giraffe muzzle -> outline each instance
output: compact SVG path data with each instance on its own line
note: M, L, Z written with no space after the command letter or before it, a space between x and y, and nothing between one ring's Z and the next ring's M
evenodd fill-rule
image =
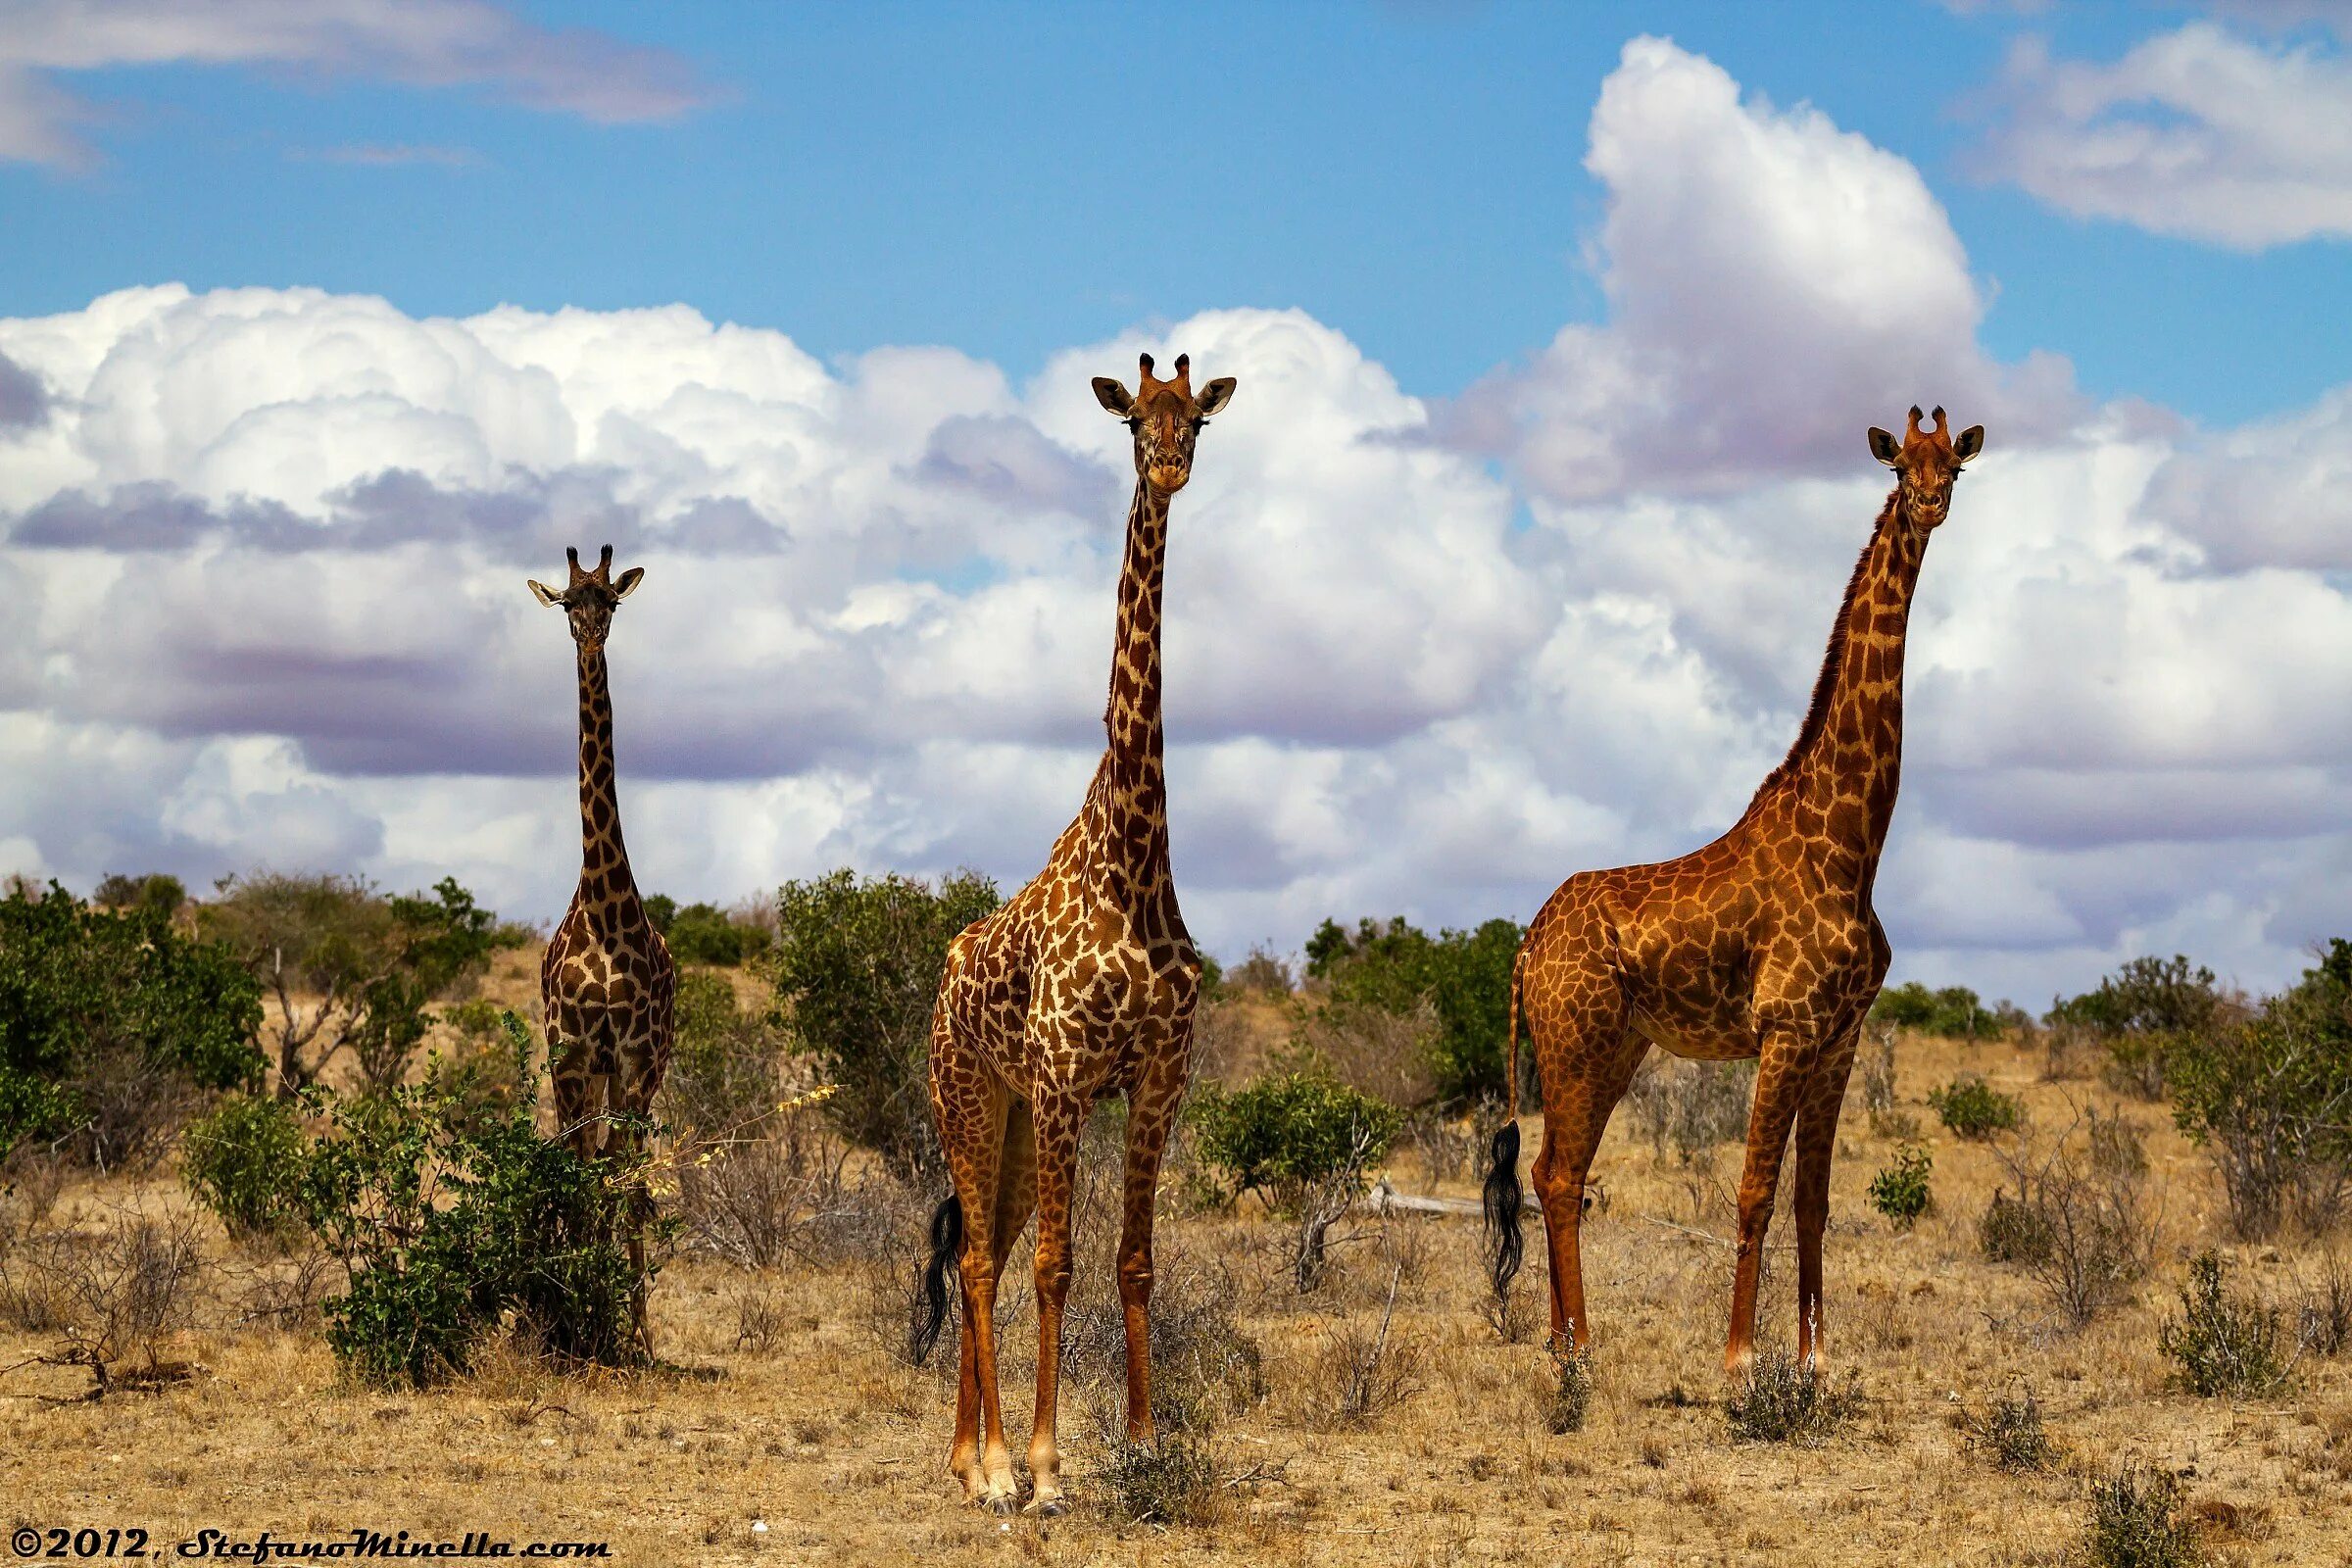
M1189 468L1154 466L1148 470L1148 479L1154 489L1164 494L1173 494L1185 487L1189 480Z

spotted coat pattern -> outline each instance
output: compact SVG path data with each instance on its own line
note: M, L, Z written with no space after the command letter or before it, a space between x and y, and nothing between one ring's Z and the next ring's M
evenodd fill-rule
M1511 988L1511 1115L1518 1114L1517 1026L1524 1015L1543 1097L1544 1136L1531 1172L1547 1230L1553 1343L1583 1347L1590 1335L1578 1246L1585 1183L1608 1117L1651 1045L1691 1059L1759 1061L1741 1183L1727 1369L1751 1356L1759 1267L1785 1150L1794 1129L1800 1357L1819 1352L1823 1245L1836 1126L1861 1025L1887 970L1891 951L1872 906L1872 890L1899 781L1904 638L1927 539L1944 518L1960 466L1982 448L1982 426L1948 437L1941 408L1928 431L1914 407L1904 442L1873 428L1872 450L1898 477L1849 581L1800 735L1737 823L1714 843L1673 861L1579 873L1558 888L1535 918L1517 954Z
M565 609L578 654L579 779L583 852L578 887L542 958L541 989L560 1137L583 1156L634 1152L666 1069L673 1046L674 968L664 941L647 917L623 845L616 798L612 721L605 645L614 608L642 580L642 567L611 577L612 547L607 546L595 571L581 569L576 551L567 552L571 579L561 594L534 582L529 585L543 603ZM641 1285L637 1308L638 1332L643 1337L644 1246L640 1233L631 1238L631 1253Z
M937 1000L930 1042L931 1097L962 1221L959 1399L950 1466L970 1498L1002 1511L1017 1499L998 1390L994 1307L997 1279L1033 1209L1038 1221L1035 1267L1040 1342L1030 1463L1036 1510L1062 1508L1054 1432L1061 1319L1070 1278L1071 1191L1080 1132L1095 1101L1125 1093L1129 1105L1118 1281L1125 1319L1130 1435L1152 1435L1148 1357L1153 1201L1160 1160L1186 1086L1201 963L1184 924L1170 873L1161 717L1162 591L1170 496L1188 481L1197 431L1232 395L1229 377L1192 394L1186 358L1169 381L1156 380L1147 355L1135 396L1109 377L1094 382L1099 401L1132 427L1138 479L1127 520L1106 721L1108 743L1077 816L1056 840L1045 869L1000 909L966 929L952 944Z

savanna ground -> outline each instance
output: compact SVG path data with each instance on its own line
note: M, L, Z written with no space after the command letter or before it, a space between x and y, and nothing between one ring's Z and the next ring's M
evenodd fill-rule
M1840 1132L1828 1250L1828 1366L1867 1401L1846 1426L1814 1445L1735 1442L1722 1405L1737 1141L1655 1142L1621 1108L1594 1169L1602 1191L1583 1233L1595 1340L1585 1426L1555 1437L1546 1419L1560 1378L1543 1345L1542 1222L1528 1213L1529 1264L1498 1333L1471 1218L1357 1214L1338 1225L1325 1281L1301 1295L1292 1265L1296 1227L1250 1200L1216 1205L1181 1166L1163 1190L1157 1303L1179 1356L1221 1361L1198 1392L1213 1474L1202 1523L1131 1523L1100 1474L1121 1399L1107 1217L1083 1224L1060 1429L1073 1516L1000 1520L965 1507L943 1465L953 1418L954 1343L918 1368L900 1350L923 1207L879 1179L849 1182L857 1212L768 1269L740 1268L683 1248L660 1276L651 1314L664 1371L562 1375L513 1351L441 1390L387 1395L343 1382L316 1329L273 1307L304 1297L297 1260L238 1250L206 1219L207 1270L192 1322L165 1348L191 1375L88 1401L81 1368L22 1366L0 1384L0 1469L8 1527L144 1527L162 1549L204 1529L329 1540L360 1526L426 1537L606 1541L625 1563L2065 1563L2080 1548L2091 1480L2135 1457L2182 1476L2211 1552L2252 1565L2352 1561L2352 1359L2303 1354L2285 1391L2264 1399L2204 1398L2171 1389L2158 1336L2193 1251L2219 1245L2239 1287L2292 1314L2330 1264L2328 1239L2230 1247L2219 1181L2160 1102L2119 1098L2083 1060L2052 1067L2043 1047L1905 1037L1895 1045L1891 1102L1867 1111L1859 1070ZM2021 1098L2032 1127L2055 1133L2084 1104L2116 1107L2145 1148L2153 1270L2079 1330L2021 1270L1984 1260L1978 1221L2006 1175L1996 1146L1946 1133L1925 1096L1966 1072ZM1429 1123L1391 1152L1386 1171L1397 1192L1475 1197L1474 1130ZM139 1179L82 1180L59 1196L57 1215L81 1224L188 1206L168 1165ZM2040 1473L2004 1473L1973 1432L2000 1398L2036 1398L2060 1456ZM1004 1293L1004 1396L1016 1457L1027 1442L1034 1324L1018 1251ZM1933 1206L1907 1231L1873 1210L1866 1192L1906 1133L1933 1154ZM1786 1183L1767 1272L1762 1344L1793 1342ZM1115 1133L1097 1127L1080 1190L1100 1214L1115 1188ZM491 994L519 1004L530 995L531 954L502 957ZM1365 1411L1348 1410L1347 1356L1378 1348ZM53 1337L0 1330L0 1367L41 1353ZM1278 1028L1277 1005L1239 1009L1242 1037ZM1220 1327L1256 1348L1252 1375Z

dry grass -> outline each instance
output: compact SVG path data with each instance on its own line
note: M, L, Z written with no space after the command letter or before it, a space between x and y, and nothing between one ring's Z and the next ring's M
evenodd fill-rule
M1222 1403L1201 1437L1216 1494L1198 1526L1136 1525L1087 1500L1088 1477L1115 1466L1088 1401L1117 1401L1116 1354L1076 1356L1062 1408L1064 1466L1082 1507L1065 1519L996 1521L960 1507L943 1465L953 1412L953 1355L918 1370L891 1357L870 1331L872 1261L792 1258L760 1274L685 1256L662 1277L651 1303L662 1351L691 1371L559 1378L516 1355L430 1396L350 1391L298 1312L247 1311L242 1277L217 1268L194 1319L161 1352L196 1369L189 1381L81 1404L0 1399L11 1525L140 1525L171 1541L207 1527L325 1537L358 1524L428 1534L608 1539L619 1563L927 1564L975 1559L1045 1563L2061 1563L2085 1534L2091 1484L2129 1462L2185 1472L2188 1503L2228 1561L2335 1563L2352 1551L2352 1360L2307 1353L2289 1391L2258 1400L2204 1399L2168 1392L2157 1332L2192 1253L2227 1234L2219 1183L2157 1104L2126 1103L2164 1201L2154 1271L2123 1301L2075 1330L2024 1275L1983 1258L1977 1222L2003 1175L1994 1150L1930 1130L1936 1205L1908 1233L1870 1212L1862 1188L1892 1152L1856 1098L1841 1135L1828 1259L1828 1364L1862 1376L1870 1408L1821 1446L1735 1444L1727 1429L1719 1356L1732 1261L1725 1236L1737 1149L1685 1164L1626 1125L1613 1128L1598 1164L1611 1200L1586 1216L1586 1268L1595 1335L1581 1431L1549 1432L1560 1376L1540 1336L1502 1344L1489 1322L1474 1221L1399 1216L1396 1241L1343 1250L1315 1297L1296 1293L1286 1227L1253 1216L1169 1213L1161 1228L1162 1274L1209 1281L1258 1353L1264 1388ZM1891 1108L1918 1115L1926 1088L1977 1071L2055 1127L2083 1084L2043 1082L2043 1049L1903 1041ZM1411 1376L1410 1396L1344 1424L1329 1420L1331 1347L1382 1324L1393 1279L1397 1298L1386 1348ZM2029 1387L2063 1464L2005 1474L1984 1454L1974 1414ZM2307 1298L2326 1270L2320 1243L2226 1250L2235 1282L2283 1305ZM1033 1334L1024 1270L1006 1287L1004 1373L1016 1453L1025 1446ZM1791 1343L1793 1260L1775 1222L1763 1342ZM111 1204L169 1194L161 1177L70 1190L59 1212L94 1224ZM1073 1308L1115 1300L1100 1236L1083 1246ZM83 1393L86 1371L28 1366L0 1383L12 1395ZM0 1323L0 1366L44 1348L47 1337ZM1535 1255L1518 1291L1540 1312L1545 1271Z

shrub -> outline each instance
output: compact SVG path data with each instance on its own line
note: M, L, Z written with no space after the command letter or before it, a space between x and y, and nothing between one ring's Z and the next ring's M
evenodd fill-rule
M91 902L99 907L120 912L137 910L150 911L165 921L171 920L187 901L186 889L178 878L163 873L129 876L117 873L105 876L94 891Z
M1188 1267L1181 1254L1171 1256L1163 1247L1158 1280L1153 1290L1151 1312L1152 1413L1160 1429L1205 1435L1220 1415L1250 1408L1267 1396L1262 1350L1241 1328L1237 1309L1241 1294L1235 1281L1223 1272ZM1125 1313L1114 1294L1106 1293L1075 1301L1064 1325L1064 1365L1078 1375L1109 1387L1125 1387Z
M1903 1229L1909 1229L1931 1204L1930 1176L1934 1164L1926 1150L1908 1145L1899 1148L1893 1164L1876 1174L1868 1192L1873 1206Z
M1455 1100L1502 1094L1510 977L1523 928L1506 919L1491 920L1470 931L1447 929L1433 937L1402 920L1361 920L1352 933L1327 918L1306 944L1307 975L1327 983L1329 1005L1351 1005L1407 1015L1425 1003L1435 1015L1438 1030L1427 1046L1430 1068L1440 1094Z
M2042 1472L2054 1466L2059 1451L2044 1428L2040 1406L2030 1391L2021 1398L2004 1397L1996 1401L1988 1416L1969 1422L1969 1435L1973 1443L1986 1453L1998 1469L2015 1474Z
M936 886L893 875L866 881L844 868L814 881L789 883L778 892L778 933L766 962L781 1016L823 1081L838 1088L826 1110L850 1140L876 1151L900 1174L921 1177L938 1169L939 1157L929 1102L926 1058L932 1010L949 946L959 932L1001 904L994 882L976 873L958 872Z
M2049 1261L2055 1245L2049 1222L2036 1207L1997 1189L1979 1225L1979 1242L1984 1256L1992 1262L2037 1266Z
M2093 1486L2083 1551L2094 1568L2199 1568L2208 1560L2196 1539L2180 1480L2168 1473L2129 1464Z
M455 1038L447 1050L430 1054L421 1080L432 1098L444 1105L454 1123L469 1131L512 1116L521 1102L526 1087L503 1025L504 1008L477 997L448 1006L440 1020Z
M2258 1396L2276 1392L2287 1382L2291 1358L2284 1348L2279 1311L2265 1303L2233 1295L2225 1288L2223 1264L2217 1253L2209 1250L2190 1260L2189 1278L2180 1291L2181 1314L2159 1325L2159 1348L2180 1367L2172 1379L2178 1388L2208 1397L2224 1395Z
M333 1057L351 1049L369 1087L386 1090L402 1083L415 1051L430 1027L426 1004L484 967L493 952L523 940L519 929L503 925L453 879L444 878L431 893L385 899L362 878L262 872L221 882L220 898L199 911L199 928L231 951L275 1001L278 1013L277 1092L289 1098L315 1082Z
M1546 1406L1545 1427L1555 1437L1582 1431L1587 1421L1593 1385L1593 1370L1590 1344L1563 1354L1555 1354L1559 1372L1558 1383Z
M1327 1324L1323 1348L1310 1364L1309 1420L1326 1429L1353 1428L1366 1424L1419 1393L1421 1383L1412 1358L1400 1353L1391 1335L1403 1267L1400 1262L1392 1273L1385 1303L1376 1325L1358 1319Z
M1200 1526L1214 1522L1224 1486L1223 1470L1205 1440L1182 1431L1163 1432L1147 1441L1133 1441L1105 1415L1099 1420L1102 1457L1090 1471L1090 1499L1119 1524Z
M1345 1001L1333 1001L1321 1005L1293 1005L1293 1027L1287 1047L1276 1057L1315 1063L1348 1088L1396 1105L1418 1105L1430 1100L1436 1089L1431 1065L1441 1031L1434 1007L1424 1000L1399 1012Z
M1688 1166L1720 1144L1743 1141L1750 1117L1755 1068L1754 1060L1724 1062L1687 1060L1660 1053L1644 1060L1625 1096L1636 1123L1661 1156L1670 1145L1681 1162Z
M1991 1246L2000 1244L2075 1326L2085 1324L2099 1310L2127 1299L2153 1260L2156 1223L2147 1205L2145 1173L2097 1151L2120 1140L2097 1131L2103 1118L2093 1109L2079 1112L2064 1130L2046 1143L2022 1138L1995 1151L2019 1194L2016 1213L2004 1213Z
M1940 1089L1931 1091L1927 1098L1945 1127L1962 1138L1984 1139L1998 1131L2012 1130L2019 1125L2023 1107L2016 1098L1990 1088L1982 1075L1967 1075Z
M1289 961L1262 943L1252 945L1244 960L1222 974L1221 983L1226 991L1287 997L1294 988L1294 978Z
M1974 990L1958 986L1933 990L1917 980L1882 990L1868 1013L1870 1022L1943 1037L1979 1039L1996 1037L2001 1031L2001 1018L1983 1005Z
M1278 1208L1295 1208L1311 1185L1353 1171L1357 1174L1382 1158L1404 1121L1401 1110L1342 1086L1325 1071L1311 1066L1262 1078L1242 1090L1228 1093L1207 1085L1195 1094L1186 1113L1197 1134L1200 1157L1223 1172L1237 1193L1256 1191Z
M679 907L664 933L672 956L680 963L733 966L765 948L765 933L756 927L736 922L726 911L705 902Z
M485 1122L455 1116L449 1103L421 1085L354 1098L312 1092L329 1126L314 1148L300 1190L305 1220L351 1274L347 1292L324 1302L327 1342L344 1369L362 1382L381 1386L425 1386L465 1372L507 1315L534 1347L562 1360L625 1366L642 1360L633 1318L640 1283L627 1255L627 1232L643 1212L644 1158L582 1160L562 1144L540 1137L532 1123L538 1089L524 1025L510 1012L504 1024L526 1092L509 1118Z
M2163 1097L2168 1055L2180 1039L2201 1035L2224 1020L2230 1006L2211 971L2179 955L2168 960L2150 956L2132 958L2091 992L2054 1003L2047 1020L2054 1026L2086 1028L2101 1036L2110 1054L2105 1076L2113 1088L2148 1101Z
M2253 1018L2186 1040L2174 1050L2170 1074L2176 1121L2213 1158L2224 1180L2233 1229L2242 1240L2269 1236L2286 1211L2312 1231L2326 1230L2342 1211L2352 1188L2352 945L2338 940L2319 966Z
M120 914L84 907L54 883L42 898L20 886L0 901L0 1158L26 1138L62 1147L103 1167L141 1159L161 1150L191 1090L257 1085L263 1061L256 1040L262 1017L258 989L224 949L178 935L152 907Z
M30 1358L37 1364L85 1367L94 1382L88 1397L100 1398L119 1387L167 1382L185 1375L186 1367L164 1361L162 1350L170 1337L193 1324L205 1262L196 1219L185 1211L157 1215L129 1206L116 1206L112 1222L93 1235L80 1231L50 1231L31 1236L15 1255L0 1259L0 1292L20 1325L35 1333L55 1333L59 1343Z
M190 1196L220 1218L232 1238L243 1241L282 1238L300 1224L299 1189L306 1164L306 1143L293 1103L279 1099L235 1095L224 1098L212 1112L189 1127L183 1137L182 1177Z
M1867 1401L1851 1380L1841 1389L1825 1381L1812 1361L1800 1362L1776 1347L1758 1353L1747 1375L1727 1396L1725 1409L1732 1434L1737 1441L1814 1444L1824 1441L1861 1410Z
M2297 1345L2301 1350L2323 1356L2335 1356L2352 1348L2352 1273L2347 1273L2339 1257L2329 1254L2324 1266L2324 1274L2318 1285L2304 1292L2297 1307Z

